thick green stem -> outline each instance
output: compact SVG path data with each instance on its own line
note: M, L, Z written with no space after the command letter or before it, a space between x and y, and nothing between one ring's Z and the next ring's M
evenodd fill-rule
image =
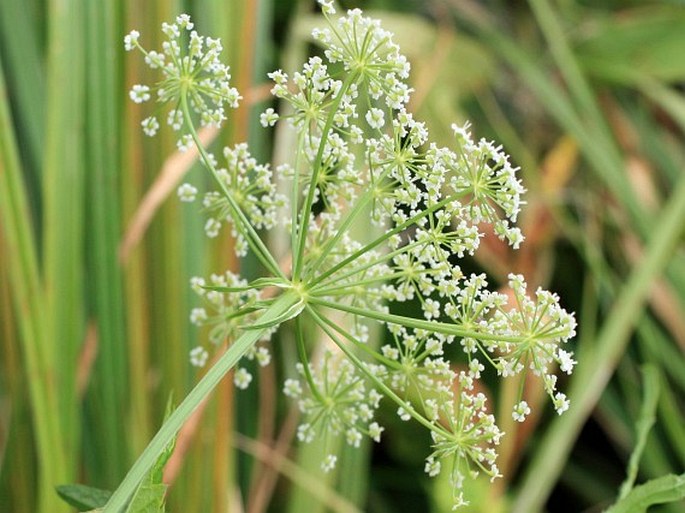
M185 422L193 412L240 359L262 336L266 330L249 330L239 337L188 394L178 407L165 422L143 452L112 496L105 507L102 513L121 513L142 480L152 467L159 456L173 439ZM268 308L257 322L262 324L266 324L282 316L301 300L294 291L287 291Z

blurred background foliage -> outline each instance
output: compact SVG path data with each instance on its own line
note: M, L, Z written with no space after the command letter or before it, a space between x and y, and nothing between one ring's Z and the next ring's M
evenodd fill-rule
M150 78L139 59L123 52L122 36L135 27L150 47L158 46L159 25L181 12L190 13L203 33L222 37L236 85L246 99L221 134L203 133L215 145L248 140L261 160L279 163L288 159L288 132L262 130L256 116L270 102L266 72L279 67L292 72L314 48L308 33L321 20L311 0L23 0L0 1L0 512L69 512L54 492L55 485L74 481L113 490L161 422L169 396L181 398L198 377L188 362L188 350L206 335L190 326L187 315L194 304L187 279L229 268L255 273L255 262L234 260L230 240L210 241L203 236L201 215L175 201L175 186L184 175L197 184L206 178L189 157L176 155L172 136L144 139L138 126L147 109L127 102L127 87ZM685 143L685 6L680 0L349 0L342 7L362 7L383 20L412 62L413 112L427 122L436 143L450 144L450 123L471 120L476 134L500 141L520 167L529 194L521 223L528 241L517 253L489 239L467 270L487 270L496 287L509 271L524 272L531 284L552 288L579 317L578 370L565 385L572 398L571 412L557 419L533 382L524 393L540 415L518 427L500 413L505 436L498 463L505 477L492 484L477 482L470 491L473 512L602 511L614 502L638 437L645 379L639 370L645 362L654 365L659 396L635 483L685 471ZM387 435L380 446L342 452L337 472L324 478L319 471L319 448L299 446L292 440L297 414L279 391L296 358L287 332L274 342L275 365L260 371L256 386L238 395L227 379L182 432L164 478L172 484L168 511L246 512L449 512L451 495L446 480L429 480L421 470L429 441L413 425L399 422L391 404L382 413ZM515 400L517 383L491 384L487 390L503 413ZM682 500L649 511L683 512Z

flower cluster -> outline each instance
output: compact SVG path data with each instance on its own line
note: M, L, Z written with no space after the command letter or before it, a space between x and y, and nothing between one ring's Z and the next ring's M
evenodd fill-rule
M226 198L226 190L242 210L254 227L270 229L277 225L277 211L286 205L286 197L276 192L276 186L272 179L272 172L269 166L260 164L250 155L247 144L241 143L232 148L224 148L223 153L227 166L216 171L222 187L222 192L212 191L205 194L202 204L210 215L205 225L206 234L212 238L217 236L222 222L225 221L232 224L231 234L236 238L235 249L238 256L244 256L248 249L247 241L233 221L231 206Z
M328 439L343 434L348 446L359 447L364 434L379 442L383 429L374 419L374 414L379 405L382 395L373 389L368 389L367 380L353 364L330 351L325 351L316 368L310 364L298 364L297 369L300 379L287 379L284 386L284 393L297 401L305 420L298 428L297 438L304 443L308 443L317 438ZM327 472L334 468L336 461L335 455L327 453L322 460L322 469ZM311 395L305 395L305 388L312 391Z
M167 118L167 123L175 130L182 130L184 114L182 102L187 101L192 111L199 115L201 124L220 127L225 118L224 104L232 108L236 108L241 97L236 89L230 86L230 74L229 67L223 64L219 58L222 48L220 40L198 35L188 15L182 14L176 18L176 22L171 24L163 23L162 30L168 39L163 42L161 52L145 50L140 44L138 31L133 30L125 38L125 48L128 52L138 48L145 56L145 62L150 68L162 70L163 79L152 87L139 84L133 85L130 94L131 99L138 104L152 99L151 92L156 91L157 102L173 104ZM145 135L154 136L160 125L156 116L150 116L141 122ZM179 140L179 148L186 149L191 141L187 135Z
M225 167L201 148L203 162L213 175L218 189L204 194L207 236L216 237L223 222L230 223L239 256L252 250L268 274L249 283L232 273L193 281L193 288L207 304L191 313L193 323L212 326L209 339L214 343L232 342L257 329L265 340L282 324L293 318L300 361L297 379L286 380L284 394L296 400L303 417L297 436L301 442L341 436L353 447L365 436L379 442L383 428L374 418L382 396L395 402L400 419L417 421L431 432L432 446L424 467L431 477L445 470L453 481L455 505L464 504L464 480L479 473L498 478L497 449L502 434L477 383L488 365L504 380L530 372L540 377L559 415L569 408L568 398L557 389L557 369L570 374L576 362L563 345L575 335L575 322L555 294L539 289L530 297L522 276L509 275L509 293L490 291L485 275L465 275L456 261L476 252L487 229L517 249L524 239L516 224L524 190L508 157L493 141L473 141L468 124L454 127L454 144L446 149L431 142L427 127L409 112L408 63L387 31L356 8L337 18L331 2L319 0L329 27L313 31L325 57L311 57L300 71L288 74L280 70L271 73L274 99L289 105L285 115L270 106L259 118L265 128L284 122L294 134L293 160L275 169L257 163L243 143L224 150ZM190 32L188 49L180 51L179 32L193 29L188 17L180 16L176 24L163 27L169 38L162 54L144 51L149 65L161 69L166 78L157 86L159 100L176 102L168 121L175 129L188 124L191 135L182 137L179 145L186 147L194 138L192 107L204 124L223 120L222 104L234 105L239 94L228 86L228 69L216 61L218 42ZM292 267L283 271L257 231L277 227L290 232ZM324 351L320 358L309 346L313 333L324 334L336 349ZM263 346L254 345L243 355L265 365L271 358ZM522 396L510 414L522 422L532 411ZM202 345L190 352L193 365L204 365L210 355ZM458 368L445 358L449 345L461 349L463 360ZM192 201L199 191L186 183L177 190L181 201ZM130 93L135 102L149 100L151 89L136 85ZM235 372L236 386L246 388L252 377L244 367ZM325 471L335 467L336 455L327 451L321 462ZM127 49L138 47L138 33L131 32L125 42ZM277 181L291 192L287 200L276 193ZM158 122L145 121L146 132L155 132ZM384 341L376 345L371 338L381 335Z
M249 286L248 282L234 273L228 271L222 275L211 275L208 283L204 278L198 277L191 278L191 289L204 300L205 306L193 308L190 315L190 322L198 326L210 326L209 340L215 347L227 340L234 340L238 333L255 321L262 299L260 292ZM261 367L270 364L271 356L267 346L263 345L253 345L244 357L248 360L255 360ZM194 366L203 367L209 358L209 351L200 344L190 351L190 360ZM241 389L247 388L253 378L246 368L239 367L234 374L234 383ZM266 330L260 338L260 342L267 342L272 334L272 330Z

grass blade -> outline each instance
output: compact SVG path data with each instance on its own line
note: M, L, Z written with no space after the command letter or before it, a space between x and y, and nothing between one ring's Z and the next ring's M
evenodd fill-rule
M573 407L563 416L555 420L543 438L529 466L512 511L518 513L539 511L557 479L574 441L605 387L623 352L634 324L644 304L654 278L661 274L671 259L673 248L680 239L684 227L682 221L685 217L685 179L682 179L661 213L657 227L647 249L642 264L635 268L610 312L606 322L599 333L593 357L581 361L575 374L569 394Z
M22 346L25 374L30 397L37 451L39 455L39 480L37 485L38 511L44 513L65 511L66 509L54 492L53 486L69 477L67 457L60 420L61 412L54 381L54 363L46 352L47 336L44 323L45 310L32 221L9 110L2 69L0 65L0 223L7 251L6 262Z
M118 194L120 187L120 149L118 117L120 102L116 100L120 86L115 55L121 55L118 33L117 13L110 2L88 2L86 8L86 66L88 87L86 93L86 143L88 201L86 215L89 236L86 251L93 312L96 318L98 355L93 374L88 406L93 431L89 440L94 446L86 454L97 454L107 447L108 458L98 458L90 462L89 480L103 486L113 486L123 477L127 463L127 424L120 419L126 419L128 379L126 364L122 280L121 272L116 258L120 226L120 208Z
M646 365L643 369L643 376L644 388L642 405L639 417L636 424L636 443L628 464L628 474L625 481L621 486L619 494L619 500L624 499L630 492L633 487L638 471L639 462L645 447L649 433L655 422L656 418L656 412L659 395L659 376L657 368L652 365Z

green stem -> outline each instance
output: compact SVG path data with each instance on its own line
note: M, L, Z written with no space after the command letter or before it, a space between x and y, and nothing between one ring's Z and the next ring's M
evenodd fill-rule
M356 79L356 75L352 73L347 76L332 106L322 132L318 150L313 166L311 179L308 191L299 220L298 239L297 251L293 251L294 255L293 260L294 265L293 272L293 281L297 281L301 274L309 223L309 219L311 212L319 175L321 169L322 159L328 136L332 128L335 116L341 104L343 99L349 88ZM294 218L293 223L298 222Z
M209 170L227 200L233 218L237 229L243 232L250 247L263 265L275 276L286 279L278 264L260 238L224 183L219 177L201 142L193 124L192 119L188 105L187 95L184 91L181 95L181 106L188 129L200 154L205 165Z
M437 211L446 205L459 199L464 194L453 194L437 203L413 216L377 238L372 242L366 245L343 260L330 269L308 282L308 287L311 289L336 272L367 253L381 244L393 236L402 232L422 218L427 216Z
M333 279L329 280L325 283L321 283L318 277L313 281L318 285L312 285L309 291L311 295L326 296L328 292L340 286L335 284L343 283L343 286L353 286L349 283L345 284L345 280L381 264L384 262L390 262L394 257L403 253L409 253L414 247L427 244L422 241L414 241L391 252L378 254L378 257L371 260L366 260L363 265L355 266L351 266L351 270L347 272L335 275ZM387 280L392 279L388 275Z
M633 488L637 476L640 459L644 451L649 433L656 421L656 414L660 390L660 375L657 367L652 364L645 364L642 369L643 379L643 400L639 417L636 423L636 440L635 447L629 459L627 476L620 488L618 499L619 502L627 496Z
M103 513L121 513L142 480L152 467L158 458L193 412L240 359L262 336L266 330L249 330L242 334L229 348L189 393L177 408L164 423L145 449L112 496L104 508ZM283 315L302 299L292 291L286 291L256 322L267 324Z
M635 323L638 319L655 279L662 273L669 262L674 248L683 233L683 220L685 216L685 179L681 179L677 187L654 226L654 232L641 263L635 266L621 294L615 303L597 340L596 349L592 358L581 360L576 371L569 394L572 406L569 411L554 421L540 444L532 460L511 513L532 513L540 510L559 476L576 437L600 397L624 352Z
M417 319L388 313L378 312L368 308L360 308L314 297L309 297L309 303L318 305L387 323L396 324L415 329L421 329L463 338L471 338L479 340L488 340L515 343L522 343L528 340L526 337L518 337L478 332L465 329L457 324L450 324L442 322Z
M327 255L344 234L358 214L363 210L369 201L373 198L374 192L374 187L372 183L366 184L364 193L356 200L353 210L348 212L345 217L334 236L328 240L322 249L321 254L311 266L308 271L310 275L314 276L320 265L324 262ZM386 173L384 173L378 178L382 180ZM369 175L372 176L372 170L370 170Z
M318 401L323 402L324 400L320 393L311 373L310 367L305 344L302 323L299 317L295 319L295 325L297 344L298 354L303 367L305 378L313 395L315 396Z
M366 365L341 341L337 335L322 318L315 309L308 306L307 309L317 323L359 370L361 370L374 385L381 389L385 395L401 407L418 422L431 431L433 431L446 438L453 438L454 435L443 428L439 425L432 423L416 411L411 404L401 398L396 394L372 372L368 370L368 366Z

